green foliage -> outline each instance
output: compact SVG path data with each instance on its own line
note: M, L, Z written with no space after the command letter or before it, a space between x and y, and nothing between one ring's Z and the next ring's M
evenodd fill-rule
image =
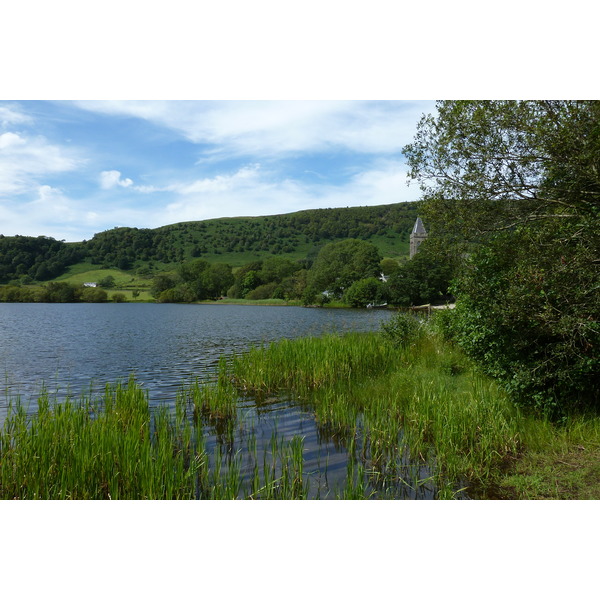
M339 242L335 242L328 244L322 248L309 273L309 285L322 292L326 290L338 298L356 281L371 277L377 277L379 273L379 265L381 257L377 248L367 241L355 239L350 239Z
M11 285L9 286L0 286L0 302L31 302L35 301L35 296L33 290L24 287Z
M116 287L115 286L115 280L113 276L112 275L108 275L99 281L98 284L100 287L108 289Z
M26 276L37 281L44 281L59 276L65 271L66 267L77 262L83 258L84 253L81 244L68 244L63 241L58 241L52 238L43 236L35 237L21 236L7 237L0 234L0 283L5 283L17 278Z
M81 293L80 298L82 302L98 303L107 302L108 298L108 294L105 290L98 288L84 288Z
M363 308L371 304L378 305L387 302L387 286L377 278L372 277L353 282L344 295L344 301L356 308Z
M418 252L412 259L401 264L396 271L391 274L388 280L389 294L390 301L395 305L405 307L433 303L438 303L449 299L448 289L451 281L452 268L441 255L428 250L428 240L421 244Z
M403 312L398 312L393 318L382 324L381 329L382 336L397 347L407 346L414 343L420 337L423 332L422 322L417 317L412 314Z
M385 276L389 276L397 272L400 267L399 261L389 258L384 258L380 263L380 267L381 271Z
M176 278L172 276L164 274L159 274L153 278L151 289L151 293L156 299L163 292L169 289L174 287L176 284Z
M67 303L80 301L83 290L79 287L65 282L51 282L42 287L42 288L37 294L36 300L39 302L56 303Z
M304 258L317 247L334 240L353 238L377 240L377 245L391 246L400 255L404 250L404 239L416 219L416 203L400 203L382 206L308 210L290 214L263 217L227 218L175 224L155 229L117 228L99 233L83 245L85 253L94 263L109 267L130 268L138 261L154 261L170 264L184 262L193 258L201 257L213 262L227 261L236 266L250 262L253 257L263 257L289 255L294 258Z
M575 405L600 403L600 336L598 320L600 313L600 103L593 101L513 101L491 102L438 102L438 115L423 117L414 142L405 149L413 176L420 181L424 194L423 211L429 222L430 240L438 248L445 245L458 267L454 290L458 300L453 330L460 345L490 373L501 380L516 400L556 415Z
M245 298L249 300L257 300L273 298L276 289L278 284L275 281L270 283L264 284L258 286L246 294Z

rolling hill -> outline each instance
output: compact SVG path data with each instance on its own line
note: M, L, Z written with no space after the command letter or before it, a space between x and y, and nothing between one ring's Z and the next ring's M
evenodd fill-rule
M417 203L400 203L380 206L306 210L293 213L259 217L241 217L177 223L153 229L122 227L97 233L88 241L66 243L46 237L0 236L0 283L42 281L63 278L69 273L81 273L101 269L114 269L146 275L175 268L177 264L200 257L211 263L222 262L235 267L273 255L311 262L322 246L330 242L351 238L367 240L377 246L384 257L399 259L408 255L409 236L417 215Z

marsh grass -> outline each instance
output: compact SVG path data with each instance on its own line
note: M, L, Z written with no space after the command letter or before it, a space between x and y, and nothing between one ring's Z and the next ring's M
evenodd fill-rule
M349 455L347 488L338 492L339 497L401 496L411 489L413 498L431 495L442 498L460 497L465 490L482 493L500 476L506 465L530 449L573 444L577 426L575 422L565 429L573 433L560 433L554 424L521 412L495 383L478 372L462 353L431 332L426 331L415 337L411 343L397 344L376 334L356 334L275 342L268 347L258 348L233 360L231 379L244 393L259 395L291 390L291 397L312 404L320 431L346 447ZM581 437L589 440L589 429L582 428Z
M190 425L176 430L175 423L166 409L159 410L151 417L146 394L131 379L127 385L107 386L103 397L96 400L84 399L80 402L51 400L45 392L39 397L37 414L29 415L18 402L11 406L0 437L0 493L3 498L87 499L106 498L190 498L194 496L194 484L203 456L192 453Z
M250 436L247 448L233 449L230 434L235 423L230 384L222 380L210 384L187 386L179 392L174 408L164 405L151 410L147 395L132 378L124 385L107 386L102 397L59 401L44 391L38 398L37 411L31 414L18 400L10 404L0 435L0 497L6 499L180 499L307 498L308 483L303 476L303 440L297 437L287 441L275 435L268 450L264 450L263 468L258 468L250 480L242 474L243 452L257 468L261 463L255 437ZM206 451L205 420L216 435L216 445L211 453ZM205 412L204 418L197 419L199 409Z
M395 344L378 333L284 340L221 360L214 378L182 387L173 406L150 408L148 394L131 378L126 384L108 385L101 396L59 401L43 390L33 413L16 400L11 403L0 434L0 497L24 499L300 499L321 496L321 480L328 498L454 498L493 495L490 490L502 497L568 497L569 489L585 489L598 473L595 459L600 453L600 419L597 415L573 416L560 425L520 411L492 381L479 373L459 351L429 331L404 344ZM259 439L242 413L240 394L251 397L257 409L278 395L313 411L320 439L346 451L346 481L328 486L328 457L315 473L306 473L304 439L297 435L286 439L273 428L268 439ZM569 469L568 484L561 487L548 475L558 463Z

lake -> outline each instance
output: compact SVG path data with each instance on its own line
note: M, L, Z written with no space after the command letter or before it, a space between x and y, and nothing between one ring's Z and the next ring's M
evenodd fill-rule
M197 377L208 377L214 372L220 356L246 350L252 346L281 339L335 332L376 330L395 313L386 311L228 305L131 304L0 304L0 370L2 377L2 391L0 395L0 421L4 420L9 400L18 397L33 412L38 394L43 387L60 400L68 395L78 397L83 393L102 393L106 383L125 382L132 373L149 395L151 406L172 403L183 384L190 383ZM304 461L306 473L312 473L310 497L331 497L346 477L347 451L343 444L318 427L310 408L283 398L273 398L260 402L240 397L239 411L242 421L250 425L260 452L266 449L274 435L285 442L298 435L304 439ZM208 431L207 450L232 453L245 448L249 426L245 426L226 440L217 428ZM417 492L409 488L397 490L396 497L432 497L433 491L425 487ZM426 478L426 471L417 475Z
M222 353L242 352L251 346L276 340L331 332L375 330L394 313L384 311L229 305L130 304L20 304L0 303L0 375L2 379L2 409L7 396L36 397L43 384L52 392L78 394L93 387L103 389L105 382L126 381L132 372L150 393L153 402L170 401L181 384L197 376L204 376L213 369Z

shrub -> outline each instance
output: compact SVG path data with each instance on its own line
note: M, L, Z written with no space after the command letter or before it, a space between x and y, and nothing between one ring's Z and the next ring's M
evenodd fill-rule
M390 341L395 347L409 345L417 340L420 336L422 332L422 322L415 316L405 312L398 312L394 317L387 322L382 324L382 328L381 332L384 338Z
M274 282L266 284L260 285L246 294L245 298L250 300L254 300L269 299L273 297L275 290L278 286L278 284Z

